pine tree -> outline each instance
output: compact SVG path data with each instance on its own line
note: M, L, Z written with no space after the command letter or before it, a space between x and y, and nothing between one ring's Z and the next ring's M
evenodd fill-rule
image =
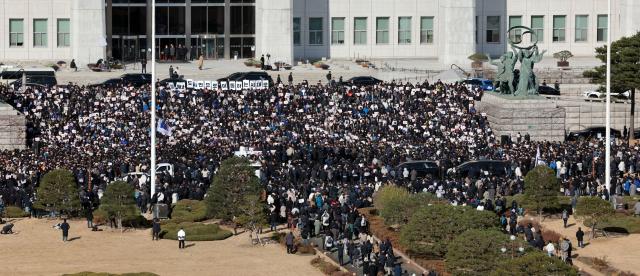
M64 214L69 215L75 211L81 209L79 190L76 185L73 174L70 171L61 169L56 169L44 175L37 190L37 196L36 207L44 209L48 211L52 211L60 215Z
M134 190L132 186L125 182L121 181L116 181L109 184L101 200L100 209L104 210L110 216L114 217L118 226L122 230L122 221L126 219L134 218L137 214L137 210L134 198Z

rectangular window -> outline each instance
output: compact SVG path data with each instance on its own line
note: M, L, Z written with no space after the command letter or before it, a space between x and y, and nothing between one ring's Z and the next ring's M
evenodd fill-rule
M34 31L33 38L34 36L34 41L33 43L34 47L47 47L48 43L47 38L47 19L34 19L33 22L33 27Z
M389 42L389 17L380 17L376 18L376 44L388 44Z
M562 15L557 15L553 16L553 42L565 42L565 32L566 20L566 16Z
M433 25L434 17L421 17L420 28L420 40L421 44L432 44L434 41L434 34Z
M500 16L487 16L486 21L486 42L489 43L500 43Z
M522 38L522 30L520 29L516 29L509 32L509 34L510 40L514 42L520 42ZM511 28L517 26L522 26L522 16L510 16L509 19L509 28Z
M57 22L57 46L60 47L69 47L70 45L70 20L68 19L58 19Z
M537 41L542 42L544 41L544 16L531 16L531 27L537 39ZM533 35L530 39L534 39Z
M24 42L24 20L22 19L10 19L9 22L10 22L9 27L10 38L9 39L11 48L12 47L22 47Z
M294 17L293 20L293 41L294 45L300 45L301 43L301 19L298 17Z
M315 18L309 18L309 44L312 45L322 45L323 43L323 19L322 17L319 17Z
M608 31L608 15L598 15L597 18L597 41L600 42L605 42L607 41Z
M575 26L575 41L578 42L586 42L588 39L588 15L576 15Z
M365 17L358 17L354 18L354 44L357 45L362 45L367 43L367 18Z
M411 42L411 17L399 17L398 24L398 43L401 44L410 44Z
M332 17L332 23L331 28L332 26L332 44L336 44L341 45L339 44L344 44L344 38L345 40L344 34L344 30L345 18L338 18L334 17L333 19Z

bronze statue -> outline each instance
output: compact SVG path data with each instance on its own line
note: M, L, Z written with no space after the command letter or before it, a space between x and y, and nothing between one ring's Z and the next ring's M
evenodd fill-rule
M513 51L514 52L507 52L501 59L502 63L501 68L499 65L499 81L508 83L509 91L514 95L537 95L539 85L533 70L534 64L541 61L546 50L539 54L538 45L537 47L538 38L531 28L523 26L513 26L507 32L507 36L512 30L519 29L525 29L521 37L527 34L532 35L532 45L525 47L519 46L523 41L521 40L513 42L509 36L509 43ZM521 63L519 73L517 88L515 91L513 85L514 77L514 72L515 64L518 60ZM501 69L503 71L500 75ZM501 86L501 92L503 89Z
M517 58L521 63L519 80L517 89L515 94L524 95L538 95L538 90L539 84L537 79L533 71L534 64L541 61L546 50L539 54L537 45L534 45L532 49L522 49L517 53Z
M491 64L498 67L496 75L496 84L495 86L500 88L500 93L505 94L511 94L515 92L513 84L514 78L514 70L515 64L517 60L514 56L513 52L508 52L503 54L499 60L492 60L489 55L485 54Z

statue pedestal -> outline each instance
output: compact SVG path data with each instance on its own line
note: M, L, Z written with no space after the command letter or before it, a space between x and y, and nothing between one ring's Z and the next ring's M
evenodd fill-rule
M17 149L26 149L26 123L25 116L20 113L11 106L10 105L0 101L0 150L6 149L10 150Z
M485 92L482 101L475 103L479 112L486 113L487 117L496 136L505 135L510 135L514 139L519 131L523 138L528 132L532 140L564 141L565 137L565 122L566 112L564 107L561 107L552 101L540 96L521 96L503 95L492 92Z

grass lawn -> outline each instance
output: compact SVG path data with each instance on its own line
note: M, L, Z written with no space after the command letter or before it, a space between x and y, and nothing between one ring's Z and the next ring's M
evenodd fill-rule
M188 222L177 223L169 221L169 222L163 225L162 226L161 235L160 233L161 238L166 239L177 240L177 233L182 226L186 234L186 241L207 241L222 240L232 236L231 232L220 228L217 224L204 224L200 223Z

